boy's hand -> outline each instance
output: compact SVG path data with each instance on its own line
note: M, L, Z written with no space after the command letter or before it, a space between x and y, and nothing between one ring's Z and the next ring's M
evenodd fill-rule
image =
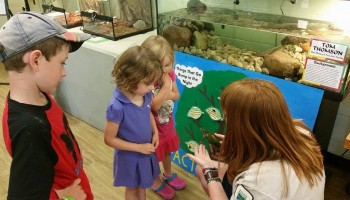
M154 150L156 149L153 144L149 143L145 143L143 144L139 144L138 152L144 154L150 154L156 151Z
M75 179L71 185L66 188L65 188L61 190L55 190L56 193L59 198L61 199L66 196L70 196L71 197L75 200L85 200L87 196L86 195L82 188L81 184L80 186L81 179L77 178L78 179Z

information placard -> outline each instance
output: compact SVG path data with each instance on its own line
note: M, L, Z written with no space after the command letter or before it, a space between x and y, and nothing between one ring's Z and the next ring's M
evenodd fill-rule
M340 62L344 63L345 61L347 51L348 47L347 45L325 41L320 40L312 39L309 54L309 56L321 58L323 58Z
M0 0L0 15L7 15L7 0Z
M345 73L346 65L339 64L335 63L327 62L310 58L306 59L305 70L302 80L302 81L308 83L329 89L338 92L340 92L342 84L344 73Z

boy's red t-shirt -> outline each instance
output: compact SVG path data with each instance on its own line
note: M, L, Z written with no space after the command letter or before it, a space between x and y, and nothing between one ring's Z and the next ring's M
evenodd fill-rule
M92 200L93 196L88 179L83 168L83 161L81 152L77 142L69 126L66 116L62 110L49 94L45 94L49 104L42 106L38 106L20 103L16 101L12 100L8 96L3 113L3 136L7 150L12 157L8 195L8 199L18 199L22 198L29 199L48 199L56 200L58 198L54 189L63 189L72 184L75 179L80 178L82 187L87 195L87 200Z

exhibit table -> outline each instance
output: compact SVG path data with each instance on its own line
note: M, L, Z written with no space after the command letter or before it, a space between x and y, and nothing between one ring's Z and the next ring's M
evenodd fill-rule
M140 45L147 37L157 34L156 30L143 34L137 35L115 41L109 40L99 37L94 37L84 43L82 47L77 51L70 54L65 67L67 75L62 81L56 92L55 97L57 101L61 106L64 111L84 121L100 130L104 130L105 116L105 111L115 86L111 74L115 61L125 50L134 45ZM78 27L70 30L73 31L81 31Z

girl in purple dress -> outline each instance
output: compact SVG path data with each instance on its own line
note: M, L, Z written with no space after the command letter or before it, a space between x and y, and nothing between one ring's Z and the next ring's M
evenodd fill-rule
M115 149L114 154L114 170L113 168L114 180L113 185L117 187L122 186L126 187L125 194L125 199L146 199L146 189L152 186L154 180L159 176L160 172L158 160L155 154L155 151L159 143L159 137L154 118L151 112L152 91L154 88L154 84L163 74L160 63L148 49L139 46L135 46L126 50L118 59L112 72L112 75L117 86L114 91L106 111L106 122L104 134L104 140L107 145Z
M159 134L159 145L156 151L157 158L162 163L164 171L161 178L156 179L153 185L152 189L165 199L172 199L175 195L175 190L179 190L184 188L186 184L184 180L177 176L177 174L172 172L171 165L171 160L170 153L178 150L179 146L179 138L176 132L174 122L172 111L173 111L174 103L179 97L179 92L176 83L176 76L173 69L174 59L174 51L164 37L158 35L148 37L142 44L141 46L148 48L154 53L161 64L164 73L161 79L156 83L156 87L154 91L155 95L152 102L152 112L155 118Z

